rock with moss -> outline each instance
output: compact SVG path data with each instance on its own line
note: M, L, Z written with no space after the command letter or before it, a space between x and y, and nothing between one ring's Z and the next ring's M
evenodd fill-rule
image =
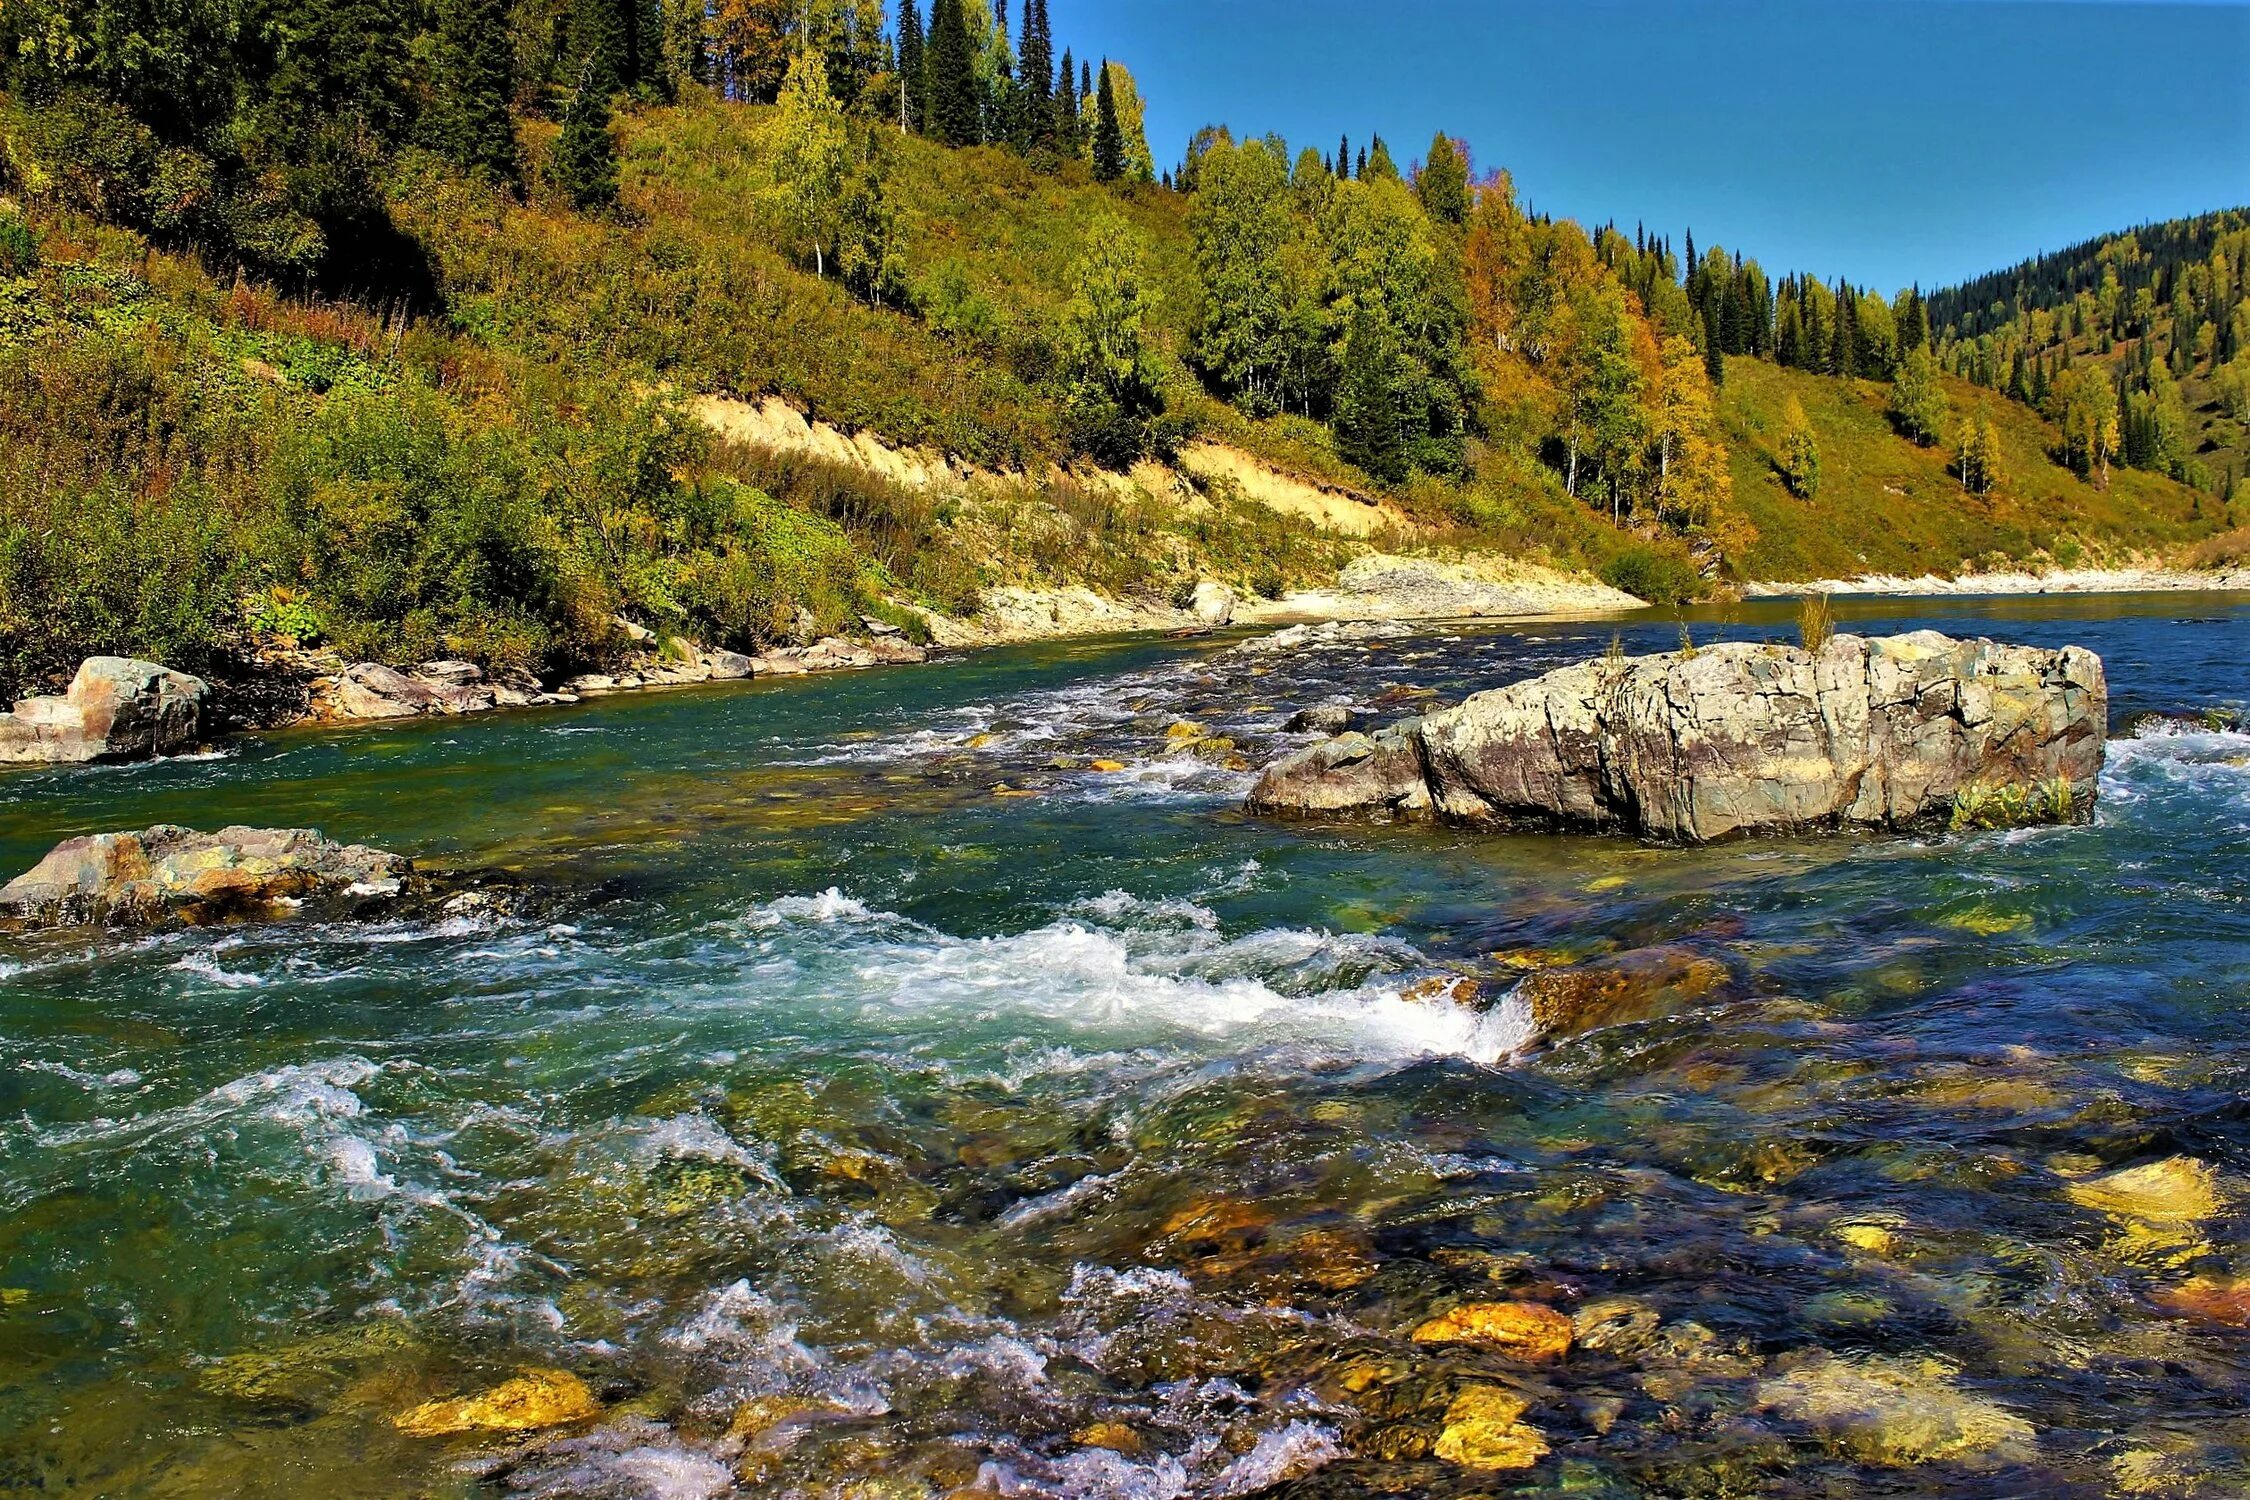
M1900 829L1946 825L1964 799L2004 799L2025 822L2089 818L2105 748L2107 691L2101 659L2080 647L2047 650L1920 632L1880 639L1836 635L1815 651L1774 644L1732 643L1651 657L1591 661L1488 692L1371 735L1344 734L1269 764L1248 798L1251 812L1272 816L1395 818L1491 828L1582 829L1693 843L1739 835L1856 827Z

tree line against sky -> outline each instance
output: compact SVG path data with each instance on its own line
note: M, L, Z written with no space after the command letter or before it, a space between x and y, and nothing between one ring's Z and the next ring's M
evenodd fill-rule
M1327 152L1206 128L1173 171L1154 170L1137 85L1122 64L1057 51L1045 0L1019 0L1012 37L1006 0L839 0L187 0L161 9L123 0L16 0L0 10L0 82L18 101L22 164L92 212L290 285L426 298L414 247L391 229L383 200L390 161L422 149L512 188L547 187L584 210L608 210L618 193L612 111L701 89L778 108L776 205L798 254L872 303L912 311L888 196L885 128L1017 152L1036 168L1187 196L1201 298L1184 357L1210 389L1255 414L1289 412L1330 425L1338 453L1381 481L1462 473L1471 441L1498 441L1547 462L1573 496L1592 496L1617 519L1647 513L1695 528L1724 513L1727 477L1711 427L1728 355L1837 376L1897 381L1900 428L1919 442L1958 440L1930 365L2039 406L2062 426L2066 461L2096 478L2121 461L2200 481L2178 379L2196 369L2250 401L2241 239L2196 260L2145 260L2122 246L2062 303L2035 273L2007 321L1908 289L1896 296L1796 272L1774 279L1753 258L1605 224L1591 233L1520 206L1505 174L1475 175L1466 145L1439 133L1420 160L1402 167L1380 137ZM1141 249L1089 231L1088 263L1062 344L1080 448L1114 462L1161 441L1162 394L1146 341ZM524 119L559 123L535 184L526 183ZM2071 340L2135 350L2093 377ZM1818 485L1811 465L1782 464L1800 494ZM1784 451L1817 451L1794 415ZM2170 334L2162 359L2152 353L2160 315Z

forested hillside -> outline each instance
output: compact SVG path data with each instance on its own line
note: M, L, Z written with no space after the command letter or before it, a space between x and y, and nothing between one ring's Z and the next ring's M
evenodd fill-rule
M51 678L94 648L211 667L270 641L327 641L384 660L455 654L557 671L617 649L616 617L741 645L929 607L965 612L995 583L1072 584L1166 597L1206 573L1270 592L1332 571L1347 547L1217 485L1117 476L1203 437L1355 491L1385 493L1411 524L1389 544L1499 550L1586 568L1666 601L1736 579L2176 547L2220 527L2225 507L2166 477L2114 478L2108 452L1943 375L1960 341L1931 331L1920 300L1764 273L1753 261L1539 216L1444 134L1404 162L1379 138L1308 149L1208 128L1160 169L1128 69L1057 46L1043 1L940 0L888 14L873 0L435 0L275 0L148 9L113 0L15 0L0 9L0 691ZM937 488L715 439L683 404L701 395L778 396L839 427L945 451L977 474Z
M2149 225L2088 241L1931 295L1930 315L1946 346L1948 366L1964 377L2045 411L2066 428L2074 446L2104 462L2161 472L2232 499L2250 454L2250 210L2237 209Z

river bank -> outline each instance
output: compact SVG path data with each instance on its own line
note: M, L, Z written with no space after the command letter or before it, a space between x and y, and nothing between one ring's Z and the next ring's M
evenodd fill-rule
M2250 570L2236 569L2206 571L2157 567L2108 569L2007 570L1963 573L1951 576L1928 574L1913 578L1879 575L1786 582L1752 581L1741 586L1745 598L1803 597L1807 595L1928 597L2163 592L2219 592L2250 591Z

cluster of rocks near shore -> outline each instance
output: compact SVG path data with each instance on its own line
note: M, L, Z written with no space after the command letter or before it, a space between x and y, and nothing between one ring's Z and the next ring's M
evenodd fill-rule
M550 690L525 671L502 669L489 672L475 663L457 660L433 661L411 669L364 662L350 664L312 678L305 717L315 722L330 723L470 714L501 708L570 703L615 692L924 662L928 653L886 622L868 620L865 641L828 635L807 645L773 647L755 656L701 645L682 637L663 638L623 620L617 623L636 649L611 670L578 674Z
M403 667L369 661L345 662L329 653L284 652L273 663L283 686L265 685L263 708L233 716L256 722L338 724L468 715L500 709L574 703L585 697L625 691L924 662L929 654L889 623L868 619L866 639L826 636L806 645L773 647L755 656L701 646L678 636L660 641L649 631L619 622L636 649L609 672L580 674L550 689L526 671L449 658ZM100 655L86 659L63 693L25 698L0 718L0 764L46 764L132 761L196 752L218 735L217 691L202 678L143 660Z

